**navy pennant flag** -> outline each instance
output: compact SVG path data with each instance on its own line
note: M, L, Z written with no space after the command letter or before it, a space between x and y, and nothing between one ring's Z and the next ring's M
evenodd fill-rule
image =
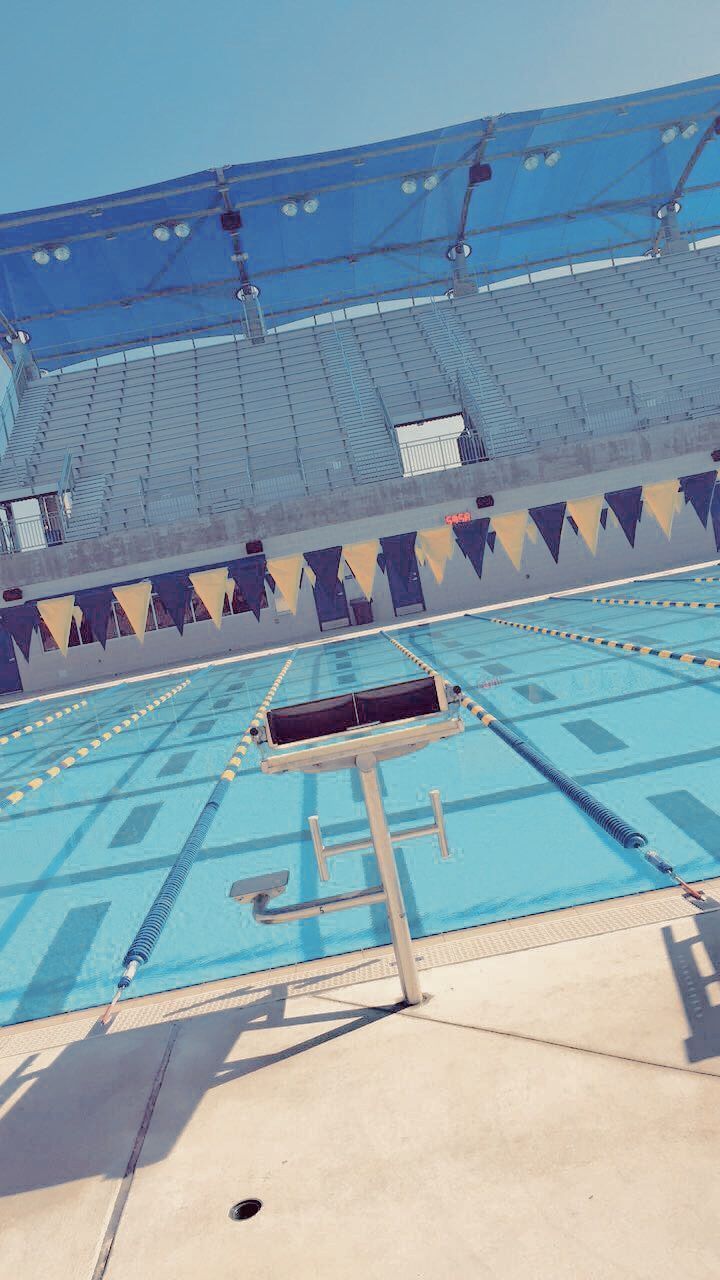
M604 495L608 505L616 517L630 545L634 548L636 531L640 515L642 498L642 486L635 486L624 490L608 492Z
M94 639L105 649L107 641L107 634L113 596L111 586L103 586L82 591L75 596L76 602L89 626Z
M555 562L558 563L560 542L567 504L563 501L529 509L529 514L548 548Z
M318 619L321 623L339 620L348 617L347 602L343 585L339 578L340 561L342 553L342 546L335 546L330 548L304 553L305 561L315 577L313 592Z
M266 568L266 557L262 554L232 561L228 567L228 573L234 580L254 616L259 620L264 591Z
M707 528L718 471L714 470L683 477L679 479L680 490L684 493L685 499L694 509L704 528Z
M5 629L14 641L25 660L29 661L30 647L33 633L39 621L39 617L36 604L32 601L3 610L0 619Z
M183 634L186 608L193 589L187 571L174 571L153 578L153 589L155 593L181 635Z
M711 508L712 523L716 546L716 550L720 551L720 484L715 489L712 497Z
M470 562L478 577L482 578L482 573L485 549L488 541L489 518L479 518L474 520L453 524L453 531L458 544L463 554Z

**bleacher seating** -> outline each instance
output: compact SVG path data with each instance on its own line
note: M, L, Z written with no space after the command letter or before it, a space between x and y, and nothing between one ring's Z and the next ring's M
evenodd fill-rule
M665 406L669 417L694 397L697 406L720 408L720 251L709 248L493 289L453 300L436 300L341 321L271 333L261 346L237 340L53 374L29 384L22 401L11 441L0 468L0 497L22 496L31 484L37 493L54 489L68 453L72 460L74 488L69 537L78 537L315 494L404 474L393 426L466 412L490 456L526 451L551 440L633 429L649 406Z

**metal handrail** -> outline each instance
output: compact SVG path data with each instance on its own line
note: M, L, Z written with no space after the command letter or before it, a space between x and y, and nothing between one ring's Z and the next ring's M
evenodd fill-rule
M48 547L62 544L65 540L65 530L63 516L59 513L18 518L8 521L0 520L0 554L14 554L27 551L42 550Z
M720 410L720 381L696 385L692 390L674 390L643 397L635 386L629 386L627 396L594 402L585 396L579 403L533 419L516 419L517 431L512 425L493 441L492 457L524 454L546 446L641 430L675 419L693 419ZM296 471L268 466L250 476L246 465L227 449L227 469L216 481L189 467L184 469L184 484L178 484L178 474L164 476L162 488L156 478L130 503L121 527L198 519L203 515L302 496L314 490L296 462ZM490 439L481 420L456 436L448 435L402 443L398 447L405 477L419 475L487 461ZM19 533L8 532L8 525L0 526L0 554L39 549L65 540L62 511L54 521L32 516L13 522ZM358 483L349 467L328 473L328 488L354 487ZM120 511L106 508L106 517L88 537L98 536L118 526ZM68 523L72 532L72 514Z

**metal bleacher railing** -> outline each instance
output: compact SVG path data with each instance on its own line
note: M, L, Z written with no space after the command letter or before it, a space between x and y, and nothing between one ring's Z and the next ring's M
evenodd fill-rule
M8 445L19 409L20 402L28 380L28 373L25 365L21 364L15 369L0 402L0 459L2 458Z
M322 324L275 334L264 348L231 336L220 342L107 363L95 361L35 378L11 409L13 436L0 466L0 511L6 551L48 545L49 539L85 540L146 526L171 525L234 511L318 497L387 479L400 479L597 439L715 415L720 407L720 252L714 247L647 260L594 264L603 268L510 282L514 287L486 286L473 296L402 300L367 314L328 316ZM57 505L63 527L48 530L43 516ZM7 536L14 519L19 536Z
M411 476L489 460L489 456L497 457L533 451L547 444L593 438L644 429L677 419L688 420L720 410L720 382L700 386L692 391L680 390L645 398L635 395L631 387L626 404L616 400L588 405L577 411L571 409L525 421L528 440L520 448L515 441L496 448L492 454L486 449L482 439L468 432L457 438L448 435L402 444L401 449L405 476Z
M87 532L73 531L73 520L58 503L58 512L9 520L0 513L0 555L40 549L80 537L84 538L143 526L176 523L260 503L284 500L351 487L363 482L344 468L334 469L329 459L322 486L315 476L311 486L301 467L291 473L253 475L228 454L222 481L200 486L195 467L166 474L153 483L137 480L134 494L104 522ZM400 454L405 478L487 461L494 457L526 453L549 445L646 429L673 420L690 420L720 410L720 381L686 390L641 397L630 387L626 401L599 402L525 421L517 438L493 443L491 453L479 422L457 435L448 434L400 444Z

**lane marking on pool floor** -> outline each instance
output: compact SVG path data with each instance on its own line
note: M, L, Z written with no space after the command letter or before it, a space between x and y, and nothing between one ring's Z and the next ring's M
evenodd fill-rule
M86 745L76 748L73 754L68 754L56 764L45 770L43 775L32 778L22 788L18 788L0 798L0 816L6 814L26 796L42 787L46 781L55 779L68 769L88 756L103 744L132 726L190 685L190 679L186 679L114 725L108 730L101 732Z
M653 656L711 668L720 668L720 658L712 657L704 657L690 653L681 653L666 649L659 649L649 646L643 646L635 643L608 639L592 635L566 631L555 628L543 627L506 619L491 617L487 621L500 625L544 635L576 641L628 653L637 653L644 656Z
M0 746L7 745L11 740L20 738L62 718L67 715L88 705L87 700L83 699L22 727L0 736Z

